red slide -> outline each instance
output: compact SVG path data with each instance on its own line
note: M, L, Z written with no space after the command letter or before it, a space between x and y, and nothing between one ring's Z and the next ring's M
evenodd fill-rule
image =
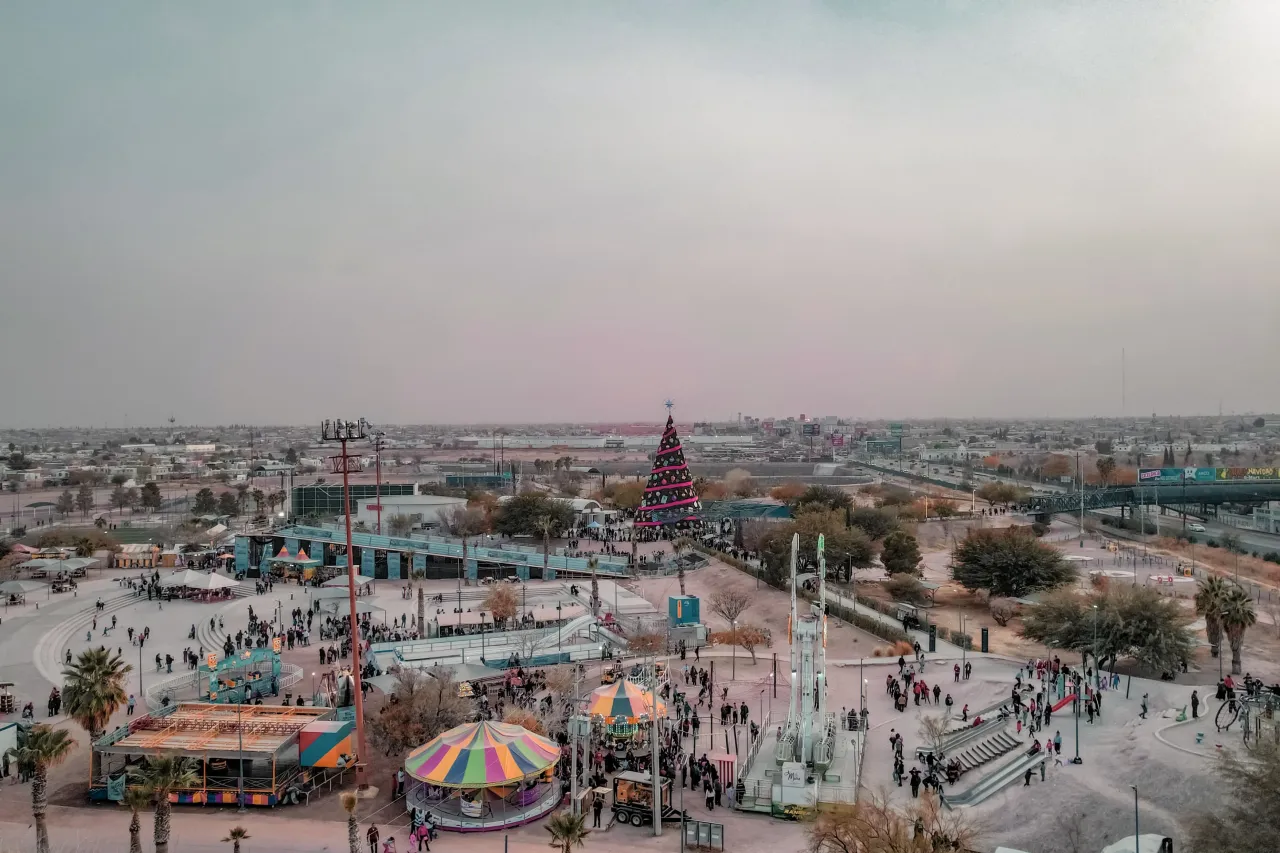
M1060 700L1051 707L1052 712L1056 713L1063 707L1072 702L1076 698L1076 694L1071 694Z

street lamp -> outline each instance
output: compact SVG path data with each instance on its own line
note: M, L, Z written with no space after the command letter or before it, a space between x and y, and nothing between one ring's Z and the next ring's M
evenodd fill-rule
M242 814L246 811L244 799L243 735L243 728L241 720L241 713L243 705L245 685L242 681L240 688L240 696L238 697L237 708L238 760L238 799L239 803L238 812Z
M1098 604L1093 604L1093 641L1091 651L1095 661L1095 690L1100 689L1100 659L1098 654L1097 643Z
M736 632L737 620L736 618L730 621L733 632L732 661L732 665L731 680L736 680L736 649L737 645Z
M1080 682L1077 680L1074 688L1075 692L1075 698L1073 705L1075 724L1075 756L1071 761L1072 764L1079 765L1083 763L1079 753L1079 723L1081 711L1080 706Z
M1140 853L1139 824L1138 790L1136 786L1132 785L1130 786L1134 793L1135 848L1135 853Z

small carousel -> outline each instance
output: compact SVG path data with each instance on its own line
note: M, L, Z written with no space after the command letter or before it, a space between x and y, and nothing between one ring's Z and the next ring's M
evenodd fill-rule
M585 710L589 716L603 724L604 732L615 755L620 759L641 733L641 723L651 720L655 714L653 707L656 702L656 716L663 717L667 712L666 705L656 698L652 691L647 691L626 677L592 691Z
M559 804L564 792L553 771L561 755L560 747L551 740L516 725L483 720L455 727L415 750L406 759L404 769L416 782L406 793L406 805L420 821L429 813L439 829L455 831L491 831L524 824L545 816Z

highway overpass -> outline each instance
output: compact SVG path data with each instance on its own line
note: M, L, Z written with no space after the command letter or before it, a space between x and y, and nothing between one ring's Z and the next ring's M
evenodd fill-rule
M1280 481L1270 482L1249 481L1233 482L1228 481L1208 484L1182 484L1127 486L1085 490L1083 503L1086 510L1144 505L1156 505L1183 508L1218 506L1224 504L1259 504L1280 499ZM1074 494L1033 495L1020 507L1027 513L1045 517L1057 513L1079 512L1081 505L1081 495Z

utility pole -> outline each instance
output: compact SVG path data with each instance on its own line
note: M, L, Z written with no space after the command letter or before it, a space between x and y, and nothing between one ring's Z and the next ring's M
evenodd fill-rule
M654 837L662 836L662 778L660 770L658 701L657 694L657 654L655 650L651 672L651 699L650 714L652 722L651 762L651 778L653 782L653 811Z
M381 520L382 509L380 488L381 482L380 453L384 446L383 439L385 434L381 430L372 432L373 440L373 446L375 453L375 496L376 530L377 535L382 535Z
M356 781L358 790L368 790L367 765L368 756L364 722L361 665L361 641L356 598L356 580L351 527L349 476L353 458L358 469L358 458L348 454L348 442L367 439L367 422L362 418L356 421L327 420L322 423L322 441L335 441L340 443L341 455L330 457L332 473L342 473L349 606L350 610L352 654L353 697L357 735L357 746Z
M1077 478L1080 494L1080 547L1084 548L1085 528L1085 512L1084 483L1081 465L1080 452L1077 450Z

